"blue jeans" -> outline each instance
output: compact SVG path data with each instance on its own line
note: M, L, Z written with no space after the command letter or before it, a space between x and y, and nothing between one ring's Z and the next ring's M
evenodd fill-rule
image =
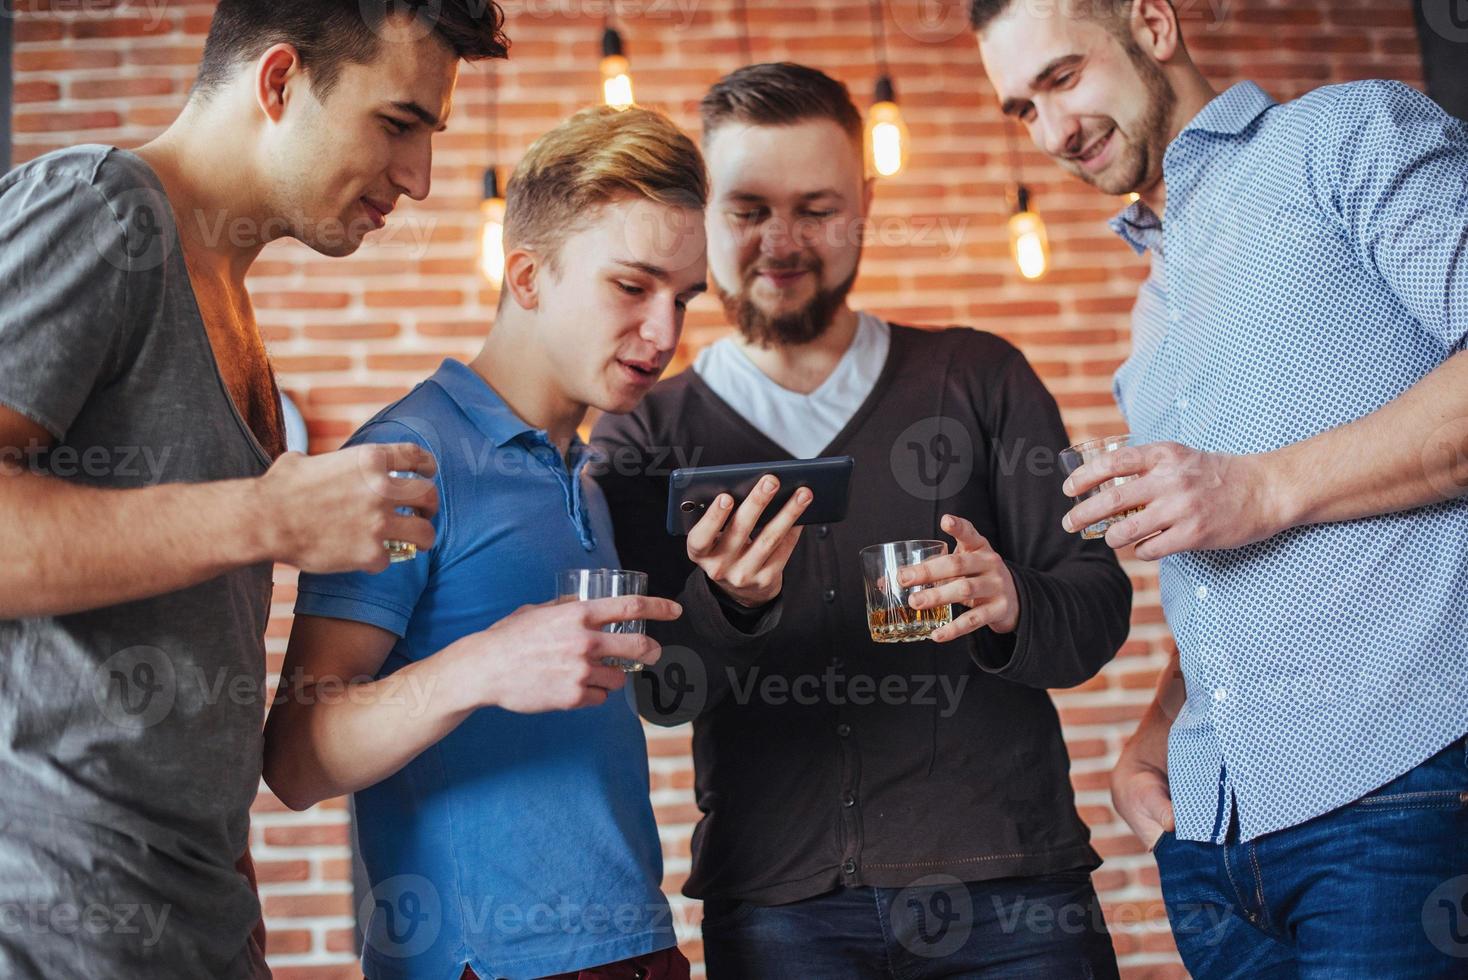
M906 888L846 888L782 906L758 906L747 902L711 900L705 903L703 929L705 961L709 980L828 980L962 978L992 980L1109 980L1118 976L1114 952L1088 872L1075 872L968 883L946 876L929 876Z
M1178 840L1166 833L1155 848L1169 919L1185 965L1196 980L1409 980L1468 977L1468 739L1460 739L1416 768L1349 805L1299 825L1239 844L1234 822L1223 845Z

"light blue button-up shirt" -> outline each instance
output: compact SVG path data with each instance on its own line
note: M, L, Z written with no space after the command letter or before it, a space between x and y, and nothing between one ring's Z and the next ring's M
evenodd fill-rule
M1144 441L1174 441L1205 451L1240 454L1268 452L1368 415L1400 395L1465 346L1468 315L1468 127L1404 84L1371 81L1326 87L1280 106L1253 83L1240 83L1210 102L1166 149L1166 221L1138 201L1111 223L1138 252L1151 251L1152 270L1134 309L1134 352L1115 374L1115 392L1132 432ZM1246 548L1178 554L1160 562L1162 604L1180 653L1188 701L1170 731L1169 768L1179 839L1222 841L1232 804L1244 840L1301 823L1348 803L1402 774L1468 731L1468 497L1410 511L1344 523L1298 527Z

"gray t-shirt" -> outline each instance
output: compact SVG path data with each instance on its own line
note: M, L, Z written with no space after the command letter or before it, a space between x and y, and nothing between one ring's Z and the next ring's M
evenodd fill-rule
M224 978L269 976L249 933L261 915L257 897L234 865L247 848L249 812L261 774L266 627L272 582L270 566L260 564L172 594L74 615L0 621L0 977ZM171 209L154 172L134 154L108 147L85 146L48 154L0 178L0 402L43 425L57 440L47 457L26 453L23 463L60 478L115 489L259 476L271 461L236 410L219 372L186 270Z

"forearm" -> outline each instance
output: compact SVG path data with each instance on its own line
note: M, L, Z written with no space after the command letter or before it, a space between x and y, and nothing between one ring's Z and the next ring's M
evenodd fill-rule
M477 707L468 693L468 686L457 682L460 653L457 644L377 681L343 678L283 677L265 728L264 780L281 801L296 811L373 785L392 775L456 728Z
M6 560L0 563L0 619L64 615L169 593L212 579L233 569L272 559L264 531L268 519L251 479L202 484L173 484L130 490L110 490L87 487L43 475L0 469L0 514L7 515Z
M1468 493L1468 353L1457 353L1401 396L1368 416L1261 457L1279 516L1280 530L1303 524L1348 521L1415 508Z
M1134 762L1166 773L1169 735L1172 724L1182 710L1186 699L1185 683L1181 672L1178 654L1174 650L1159 677L1153 700L1144 714L1136 730L1128 741L1123 754Z

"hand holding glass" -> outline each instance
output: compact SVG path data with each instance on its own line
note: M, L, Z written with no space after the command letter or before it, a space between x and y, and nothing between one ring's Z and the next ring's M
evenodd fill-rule
M1068 477L1084 465L1131 446L1131 435L1125 434L1094 439L1082 442L1061 451L1060 460L1063 471ZM1095 539L1104 537L1109 527L1145 509L1138 507L1109 517L1085 527L1080 533L1084 539ZM1080 495L1078 500L1088 499L1105 490L1135 480L1137 476L1123 476L1105 482Z
M558 601L584 601L629 595L647 596L648 579L646 573L619 569L569 569L558 573L557 591ZM603 632L619 634L645 634L645 619L612 622L602 627ZM605 657L603 663L607 666L615 666L626 672L642 671L644 665L639 661Z

